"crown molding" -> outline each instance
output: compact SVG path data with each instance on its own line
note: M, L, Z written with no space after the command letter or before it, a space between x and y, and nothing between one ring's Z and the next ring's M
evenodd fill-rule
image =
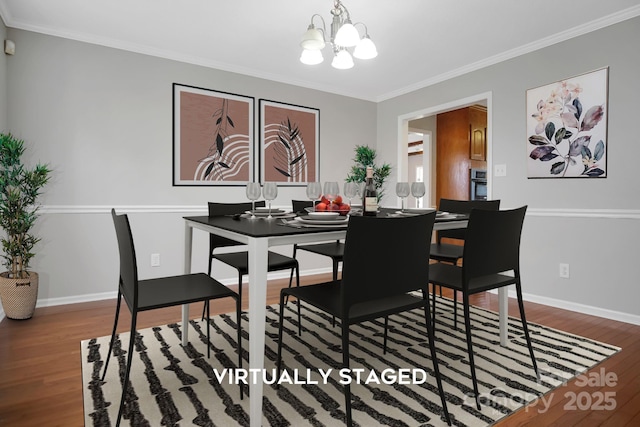
M421 89L498 63L568 40L635 17L640 16L640 5L636 5L613 14L605 16L593 21L571 28L522 46L464 66L400 89L380 96L375 99L376 102L380 102Z

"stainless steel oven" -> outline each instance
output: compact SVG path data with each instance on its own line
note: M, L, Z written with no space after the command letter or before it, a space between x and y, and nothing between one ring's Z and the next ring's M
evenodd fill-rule
M470 200L487 200L487 171L482 169L470 169Z

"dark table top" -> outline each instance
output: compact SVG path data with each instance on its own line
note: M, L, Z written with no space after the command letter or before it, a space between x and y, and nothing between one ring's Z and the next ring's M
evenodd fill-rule
M213 226L225 230L247 236L254 237L269 237L321 233L329 231L346 231L346 227L307 227L299 228L283 225L280 219L276 218L271 220L261 219L251 219L243 217L236 217L222 216L218 217L198 216L183 217L185 220L189 220L200 224ZM460 215L459 217L442 219L436 218L436 223L466 220L469 216ZM381 217L385 217L387 213L395 212L397 209L381 209Z

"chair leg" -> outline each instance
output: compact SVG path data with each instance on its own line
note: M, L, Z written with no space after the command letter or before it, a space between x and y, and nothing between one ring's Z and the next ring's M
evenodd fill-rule
M347 319L342 319L341 326L342 324L342 342L343 364L343 368L349 369L349 325ZM353 424L352 420L350 383L348 382L344 385L345 405L346 419L346 423L347 427L352 427Z
M387 347L388 329L388 316L385 316L384 321L384 325L383 344L383 354L386 354Z
M537 379L540 380L540 374L534 354L529 332L527 323L525 315L524 305L522 296L521 285L519 281L516 284L516 289L520 315L527 344L528 348L532 361L532 365L536 374Z
M335 260L333 260L333 266L332 279L333 281L337 281L338 269L338 262ZM336 323L335 316L332 316L332 327L335 327Z
M432 323L434 331L435 331L436 317L436 285L432 283L432 311L431 315L432 319Z
M463 291L463 299L466 337L467 343L470 366L471 373L477 409L480 410L480 401L475 368L474 355L473 351L471 329L470 318L470 314L469 295Z
M242 292L243 286L242 279L242 275L239 271L238 280L238 297L241 304L242 302Z
M236 302L237 327L237 339L238 361L238 368L242 370L242 360L243 356L242 347L242 340L241 317L241 303L239 297L235 298ZM240 395L241 401L243 398L243 385L244 384L240 383Z
M454 329L457 329L457 291L455 290L453 290L453 294L454 310Z
M297 306L298 326L298 333L300 337L301 335L301 302L299 298L296 302L297 302ZM296 275L296 287L300 287L299 269L299 265L297 265L295 269Z
M279 321L278 336L277 355L276 364L277 374L277 378L280 378L282 361L281 353L282 347L283 330L284 314L284 306L285 296L283 292L281 292L280 301ZM277 384L275 388L279 388L279 384Z
M210 254L207 274L211 277L213 257L212 250L210 247ZM204 302L201 320L202 321L204 320L206 311L208 308L209 304L209 300L208 300Z
M434 337L435 332L433 324L429 322L431 315L429 312L429 308L428 291L423 291L423 298L425 302L424 308L425 312L425 323L428 338L431 357L433 362L434 372L441 401L442 406L447 424L451 427L451 421L442 384L441 376L439 369L439 365L435 348L435 341ZM435 284L433 289L435 292Z
M124 378L122 385L122 392L120 404L116 423L116 427L119 427L123 413L128 387L130 373L133 355L136 336L136 332L137 312L134 310L131 315L132 315L131 325L130 340L128 350L127 361Z
M206 311L207 331L207 356L209 360L210 358L211 343L210 340L210 306L209 301L206 301ZM185 328L189 326L185 325Z
M294 270L292 269L290 274L289 287L290 289L292 286L294 272ZM297 248L297 244L294 244L293 249L293 253L292 257L295 259L296 258ZM288 303L288 295L285 302L285 304ZM297 278L298 282L298 287L299 285L299 277Z
M121 305L121 301L122 295L119 289L118 293L116 309L114 320L114 324L108 351L105 363L104 371L101 380L104 381L112 352L114 342L119 318L119 314Z

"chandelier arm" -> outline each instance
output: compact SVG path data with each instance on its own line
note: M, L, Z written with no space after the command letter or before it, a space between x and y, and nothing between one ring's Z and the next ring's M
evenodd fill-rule
M325 22L323 18L320 14L313 14L311 18L311 25L314 26L314 24L313 19L316 17L320 18L320 19L322 23L322 30L321 30L326 41L326 26ZM319 28L318 28L319 30L321 29Z
M357 22L353 24L354 26L354 27L358 25L359 24L363 26L364 28L365 33L365 37L368 37L368 29L366 25L362 22Z

